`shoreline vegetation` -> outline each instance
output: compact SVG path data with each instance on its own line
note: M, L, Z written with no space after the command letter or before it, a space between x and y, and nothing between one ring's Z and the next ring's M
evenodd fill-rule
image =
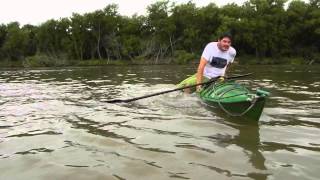
M0 24L0 67L47 67L80 66L134 65L175 64L181 64L198 63L203 48L211 41L216 41L218 36L224 32L230 32L233 36L233 45L237 51L236 64L256 64L267 65L271 64L308 65L320 64L320 5L319 0L311 0L307 3L299 0L290 1L284 0L248 0L240 6L234 3L219 7L212 2L206 6L198 7L191 1L184 4L176 4L168 0L156 2L147 7L147 14L142 16L134 15L130 17L119 14L117 4L108 5L100 10L83 14L74 13L71 17L67 17L56 20L51 19L37 26L27 24L22 26L17 22L6 24Z
M76 66L74 67L93 66L117 66L140 65L167 65L171 64L176 65L180 65L195 64L199 63L199 59L190 59L181 61L177 61L173 59L163 59L157 62L154 60L138 60L140 59L132 60L109 60L105 59L77 60L68 60L54 59L50 57L41 57L41 59L36 59L28 58L27 60L19 61L0 61L0 67L7 68L31 68L36 67L34 68L41 67L69 67ZM247 65L305 65L309 65L320 64L315 62L314 60L306 60L302 58L279 58L271 59L267 58L257 59L254 57L236 57L234 63L234 64Z

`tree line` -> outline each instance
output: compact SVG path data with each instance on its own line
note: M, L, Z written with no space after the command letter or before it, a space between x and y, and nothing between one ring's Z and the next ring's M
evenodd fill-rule
M311 0L307 2L296 0L291 1L283 0L249 0L242 5L230 4L220 7L213 3L198 8L192 1L184 4L177 4L166 0L157 2L148 6L146 15L134 15L130 17L119 14L117 4L111 4L100 10L83 14L74 13L71 17L62 18L58 20L49 20L37 26L29 24L21 26L17 21L0 25L0 62L20 62L26 64L59 65L66 65L72 62L83 62L98 61L110 63L118 61L159 63L186 63L195 59L199 59L203 49L208 42L217 40L220 33L229 32L233 35L233 45L237 50L239 59L255 59L251 62L268 64L281 63L300 63L305 64L320 63L320 0Z

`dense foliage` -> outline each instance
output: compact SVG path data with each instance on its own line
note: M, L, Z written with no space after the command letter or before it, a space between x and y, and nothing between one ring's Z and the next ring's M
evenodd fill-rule
M148 13L144 16L134 15L130 17L119 15L117 5L113 4L107 6L103 9L81 15L76 13L69 18L63 18L59 20L49 20L38 26L28 25L21 26L16 22L0 25L0 62L19 62L26 66L39 65L43 66L68 65L75 62L108 63L123 61L154 63L185 63L191 60L198 59L204 47L208 42L216 40L220 33L228 31L232 33L234 37L233 45L237 50L240 63L262 63L266 64L283 63L309 64L320 63L320 0L311 0L307 3L296 0L288 2L284 0L249 0L242 5L230 4L220 7L212 3L204 7L198 7L191 1L185 4L177 5L169 1L159 1L147 7Z

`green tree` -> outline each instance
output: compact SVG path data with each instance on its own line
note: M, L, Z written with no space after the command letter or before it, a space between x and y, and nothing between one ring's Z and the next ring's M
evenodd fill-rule
M201 44L201 39L199 38L200 34L200 28L198 23L200 19L200 17L198 11L199 11L195 4L189 1L188 3L179 5L173 8L171 17L175 27L175 36L177 40L175 41L179 41L178 45L180 45L176 48L183 50L183 49L188 51L192 53L199 51L199 44Z
M288 50L291 56L302 55L303 55L303 47L308 43L305 39L304 32L307 31L307 26L306 28L305 23L307 20L308 7L306 3L301 1L293 1L288 5L287 14L288 19L287 28L287 32L291 38L290 45L290 46L292 50Z
M57 20L49 20L38 26L25 25L21 28L19 23L15 22L0 26L0 59L5 59L18 61L30 56L46 57L47 64L52 65L57 64L48 62L61 59L72 60L76 59L80 60L101 59L113 60L126 59L145 59L152 62L161 63L166 59L170 61L174 58L174 62L184 63L193 58L200 55L206 44L211 41L215 41L222 32L230 31L234 39L233 44L236 48L240 56L245 55L254 56L258 59L264 59L264 63L286 63L279 61L280 57L302 57L307 61L301 63L320 62L320 0L311 0L307 3L299 0L294 0L289 3L286 10L285 5L288 0L249 0L242 5L228 4L222 7L218 7L213 3L203 7L198 7L191 1L178 5L168 0L156 2L147 7L147 13L144 17L135 15L131 17L119 15L117 5L111 4L100 10L84 14L74 14L69 18L64 18Z
M27 35L27 41L26 45L24 49L24 55L27 56L34 56L36 54L37 50L37 38L36 40L37 27L32 25L26 24L28 25L24 25L21 29L21 31L26 33Z
M5 54L3 47L4 44L6 39L7 33L7 29L6 25L2 24L0 26L0 60L2 60L6 57Z
M155 58L155 62L157 63L159 59L163 58L168 53L168 49L174 50L173 49L173 33L175 29L174 25L169 17L173 4L172 3L171 5L169 1L159 1L147 7L148 12L147 21L146 23L150 30L151 35L151 39L150 40L147 44L146 49L147 55L151 55Z
M72 46L70 53L71 57L76 58L74 59L85 60L83 59L89 56L87 55L86 57L86 53L85 48L88 43L84 43L89 39L88 35L89 29L86 21L84 16L82 16L76 13L74 13L71 18L70 21L70 27L68 28L68 32L70 36L71 40L71 48Z
M287 0L251 0L243 4L244 14L244 19L242 25L247 25L246 29L249 30L249 37L245 38L246 42L246 46L250 47L255 49L255 53L256 57L273 57L281 54L281 50L282 46L288 47L288 43L284 41L287 39L285 31L286 27L286 18L284 8L284 4Z
M5 39L5 41L2 47L2 51L4 52L6 57L10 59L15 61L24 59L25 55L24 52L26 48L28 45L28 32L24 31L20 29L20 25L18 22L14 22L7 25L7 33Z
M144 37L148 35L147 33L146 35L146 28L144 23L145 21L145 17L135 15L130 18L125 16L121 17L119 25L119 35L122 46L122 50L121 52L124 57L132 60L134 57L142 55L143 47L143 43Z
M199 29L199 38L198 36L199 42L199 48L202 50L209 41L213 41L217 40L216 34L218 29L221 25L222 23L221 18L219 18L220 11L221 9L213 3L211 3L206 6L201 8L198 10L199 18L196 23L196 25Z

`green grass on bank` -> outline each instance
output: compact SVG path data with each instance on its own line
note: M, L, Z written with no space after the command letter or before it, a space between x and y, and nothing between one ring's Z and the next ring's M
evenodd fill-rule
M2 60L4 61L0 61L0 67L6 67L11 68L20 67L24 67L22 63L22 61L12 61Z
M55 67L78 66L105 66L114 65L118 66L135 65L143 65L166 64L195 64L199 62L199 58L197 58L197 55L192 54L181 51L179 51L174 54L174 57L170 58L162 59L147 59L139 57L135 59L131 60L109 60L105 59L99 60L100 59L86 60L68 60L65 58L56 58L43 55L38 55L26 58L26 59L18 61L0 60L0 67L27 67L25 68L34 67ZM258 58L250 56L240 56L235 58L235 63L242 65L272 65L276 64L297 65L309 65L320 64L320 58L309 59L300 57L295 57L289 58L285 57L275 58Z
M320 59L312 59L300 57L293 57L287 58L289 57L270 58L258 58L247 56L244 56L236 58L236 61L240 64L247 65L245 64L252 65L274 65L278 64L289 65L305 65L320 64Z

